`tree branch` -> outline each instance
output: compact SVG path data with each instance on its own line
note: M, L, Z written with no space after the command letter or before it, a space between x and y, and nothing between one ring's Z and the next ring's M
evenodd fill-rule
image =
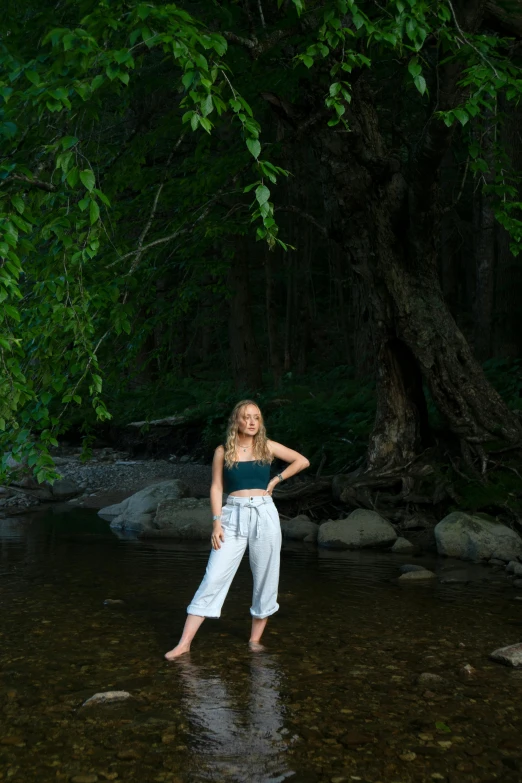
M18 174L14 174L8 179L22 181L32 186L47 192L57 192L57 187L51 183L36 179L32 179L24 175Z
M255 38L244 38L226 30L223 35L227 40L247 48L251 53L252 59L256 59L278 43L278 42L295 34L300 31L298 27L294 27L284 30L277 30L270 34L264 40L259 41Z

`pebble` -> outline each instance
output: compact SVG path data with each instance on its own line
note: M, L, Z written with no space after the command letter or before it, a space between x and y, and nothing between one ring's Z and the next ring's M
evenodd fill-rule
M437 690L443 688L447 684L443 677L439 675L432 673L426 672L419 675L417 682L420 688L427 688L433 690Z
M72 783L97 783L98 779L97 775L93 773L87 774L81 774L75 776L71 779Z
M399 569L403 574L406 573L418 571L422 571L426 570L423 566L414 564L405 564L399 567Z
M105 599L103 603L107 606L124 605L125 601L121 599Z
M373 739L371 736L365 735L356 731L351 731L340 737L340 741L343 745L354 746L358 745L367 744L373 741Z
M416 753L412 751L406 751L406 752L400 755L399 758L403 761L412 761L416 759L417 757Z
M123 701L131 697L131 693L124 691L110 691L106 692L100 692L95 694L84 702L82 706L89 706Z
M135 760L140 758L140 754L136 750L129 748L130 749L125 749L118 752L117 755L118 759L125 760Z

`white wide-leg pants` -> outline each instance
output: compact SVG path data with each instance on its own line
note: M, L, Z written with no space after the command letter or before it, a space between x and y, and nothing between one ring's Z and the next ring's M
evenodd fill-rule
M225 538L220 549L211 551L204 578L187 610L188 614L219 619L224 601L248 544L250 565L253 576L253 596L250 611L253 617L262 619L271 615L279 609L277 601L281 542L282 538L279 517L275 504L270 496L237 497L229 495L223 508L221 522Z

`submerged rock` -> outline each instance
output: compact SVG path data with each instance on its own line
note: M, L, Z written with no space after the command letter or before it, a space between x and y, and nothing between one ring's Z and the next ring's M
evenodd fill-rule
M507 646L496 650L490 654L490 659L509 666L516 667L522 666L522 643L518 643L518 644Z
M447 685L447 681L442 677L434 673L425 672L420 674L417 680L417 684L420 688L427 689L432 691L443 690Z
M317 538L319 528L318 524L311 521L308 516L303 514L288 520L281 521L281 527L283 538L291 540L300 540L315 541Z
M505 561L515 560L518 556L522 556L522 538L514 531L502 524L489 521L477 516L473 516L460 512L452 512L439 522L434 531L439 554L467 560L488 560L493 558Z
M107 692L100 692L95 694L83 703L83 707L109 703L112 703L124 701L131 697L130 693L126 691L109 691Z
M357 509L345 519L334 521L330 520L320 526L318 534L318 544L323 547L335 549L357 549L369 547L384 547L396 541L397 535L392 525L381 517L377 512L361 509Z
M425 566L413 564L405 564L400 566L399 570L403 573L407 573L411 572L422 571L426 570Z
M423 569L419 571L412 571L404 573L399 577L398 581L404 583L412 583L426 581L433 579L437 579L435 573L426 569Z
M410 541L403 537L398 537L395 542L391 549L392 553L400 554L404 553L405 554L413 552L415 549L415 547Z

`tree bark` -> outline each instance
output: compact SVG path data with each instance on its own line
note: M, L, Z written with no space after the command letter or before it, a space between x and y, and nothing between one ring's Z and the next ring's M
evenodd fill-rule
M476 274L476 280L473 312L474 316L474 333L473 337L474 349L478 359L483 361L491 357L493 321L495 264L496 258L496 242L497 232L494 211L491 196L484 192L482 188L477 188L474 193L473 218L474 255ZM493 138L494 130L492 123L486 120L482 142L485 159L489 166L489 170L484 176L486 184L491 184L494 180Z

